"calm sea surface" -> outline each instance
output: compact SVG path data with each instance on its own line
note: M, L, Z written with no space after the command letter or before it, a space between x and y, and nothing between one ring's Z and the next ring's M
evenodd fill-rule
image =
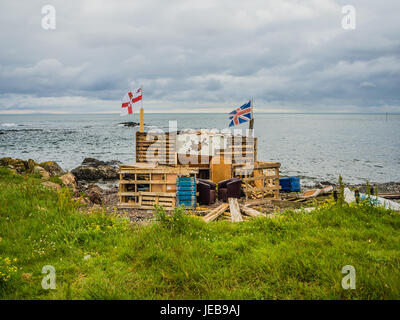
M361 183L367 179L373 182L400 181L400 115L370 114L255 114L255 134L258 138L258 159L266 161L280 161L282 175L294 175L302 177L302 183L307 184L313 181L336 181L340 173L347 183ZM103 160L119 160L124 163L135 162L135 133L139 128L124 127L119 123L126 121L138 121L138 114L131 117L121 117L117 115L84 115L0 115L0 157L10 156L25 159L31 158L37 161L55 160L65 169L69 170L79 165L85 157L92 157ZM228 125L228 117L224 114L145 114L145 130L155 127L168 130L168 120L177 120L179 129L225 129ZM243 129L248 125L241 125Z

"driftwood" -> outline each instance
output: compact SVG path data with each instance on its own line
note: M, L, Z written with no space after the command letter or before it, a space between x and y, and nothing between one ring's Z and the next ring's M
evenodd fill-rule
M231 216L232 223L233 222L239 222L243 221L243 219L240 213L240 210L237 198L228 198L229 205Z
M215 209L210 212L205 216L204 215L203 219L205 222L209 222L214 220L220 216L222 214L223 214L228 207L229 206L227 203L223 203L225 204L222 204Z

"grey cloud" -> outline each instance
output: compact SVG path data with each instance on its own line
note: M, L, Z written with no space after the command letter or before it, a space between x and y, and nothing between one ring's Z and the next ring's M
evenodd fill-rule
M400 81L400 46L398 13L400 5L396 0L385 1L385 5L373 0L352 0L357 12L357 29L353 31L343 30L340 25L342 17L341 8L347 2L330 0L234 1L117 1L77 1L63 2L55 0L53 4L57 13L57 30L47 32L41 28L41 7L49 3L42 1L24 1L24 5L11 1L3 1L0 5L0 44L0 112L14 110L56 110L62 112L79 112L82 103L86 112L111 111L119 112L119 100L128 89L140 85L144 86L144 102L152 111L163 110L168 106L191 108L201 103L202 108L231 108L252 96L261 110L336 111L348 106L349 111L400 111L400 94L397 88Z

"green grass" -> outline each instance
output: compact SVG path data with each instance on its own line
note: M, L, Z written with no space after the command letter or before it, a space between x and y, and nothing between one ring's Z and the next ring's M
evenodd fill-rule
M140 227L130 225L123 217L106 215L102 212L83 212L70 197L66 189L58 193L41 186L39 177L14 175L8 169L0 169L0 260L7 258L18 268L7 281L0 280L0 299L398 299L400 295L400 243L399 239L400 217L398 213L363 204L356 206L340 206L328 204L310 213L289 211L274 219L261 218L241 223L215 222L207 224L178 210L170 218L159 209L156 222ZM356 270L356 290L344 290L341 286L342 275L341 270L344 265L353 265ZM56 290L45 290L40 286L44 275L40 272L45 265L55 266L57 286Z

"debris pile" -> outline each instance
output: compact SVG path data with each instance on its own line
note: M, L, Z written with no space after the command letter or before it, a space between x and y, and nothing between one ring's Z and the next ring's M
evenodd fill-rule
M233 222L240 222L244 220L248 217L261 217L259 216L269 217L269 218L274 216L274 214L266 214L254 209L250 207L253 204L249 203L244 205L239 203L237 198L229 198L228 203L224 203L220 205L216 208L210 211L207 215L203 217L203 221L210 222L215 220L222 216L226 217Z

